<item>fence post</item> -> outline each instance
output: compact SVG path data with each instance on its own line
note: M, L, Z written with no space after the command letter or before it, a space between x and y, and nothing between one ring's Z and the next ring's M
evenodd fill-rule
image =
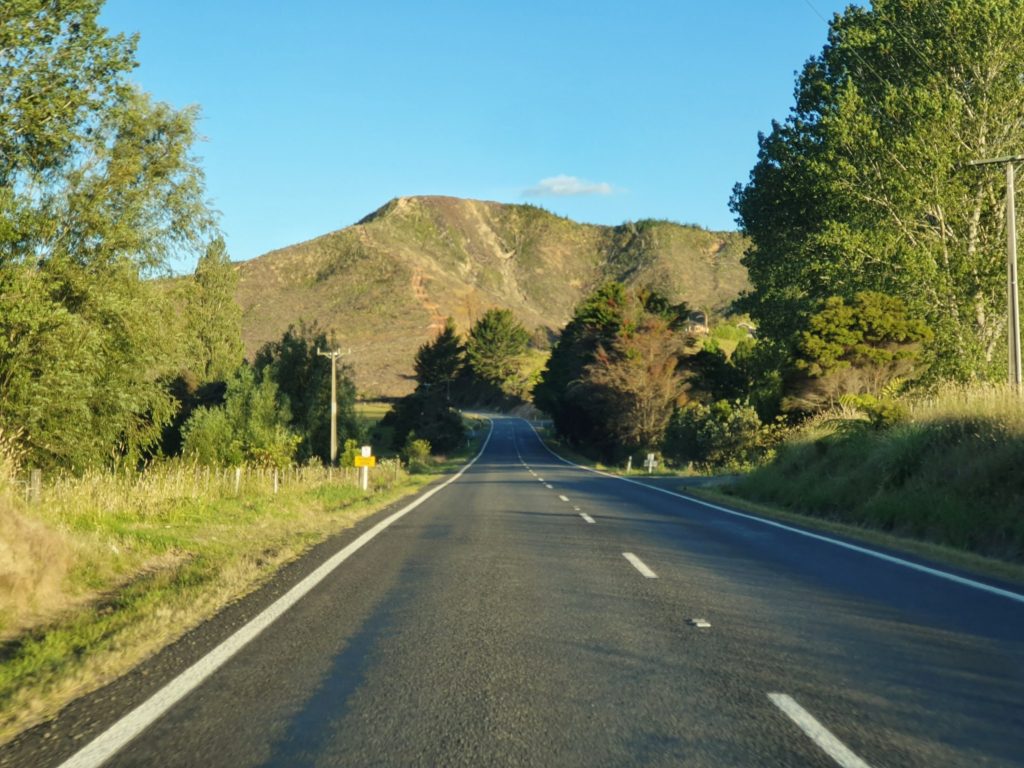
M41 469L32 469L30 473L30 503L38 503L41 495L41 483L42 473Z
M277 495L279 484L278 469L276 466L273 471L273 493Z

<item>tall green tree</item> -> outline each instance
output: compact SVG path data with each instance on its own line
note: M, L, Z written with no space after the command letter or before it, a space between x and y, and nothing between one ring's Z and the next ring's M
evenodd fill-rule
M562 331L538 383L533 390L534 404L551 416L557 431L576 445L583 446L604 438L599 433L597 406L591 399L579 396L586 367L595 361L598 347L612 344L623 322L623 314L627 298L625 286L616 282L609 282L601 286L578 305L571 320Z
M164 296L145 277L164 268L171 253L197 252L208 238L214 220L203 199L203 176L193 156L195 109L177 110L153 101L126 80L134 65L135 38L109 34L97 21L101 0L8 0L0 13L0 429L20 432L29 463L77 468L124 458L134 460L155 443L173 414L174 402L160 381L172 364L174 345L160 319L168 310Z
M444 392L446 401L451 399L451 386L459 377L465 363L465 348L458 336L453 319L449 317L446 321L444 328L433 341L424 343L417 351L414 363L415 376L420 387L435 388Z
M466 358L471 369L479 379L504 389L514 384L521 367L521 356L525 353L530 335L509 309L490 309L473 325L466 343Z
M236 370L243 360L244 352L241 336L242 322L242 310L235 297L238 275L229 259L223 239L219 237L211 242L197 264L187 299L187 341L189 366L203 382L224 381Z
M534 404L552 416L557 431L581 449L609 459L635 448L651 448L659 441L683 382L677 365L684 343L682 331L688 312L685 305L673 305L658 294L645 291L629 291L620 282L604 284L580 304L561 335L534 391Z
M1006 319L1004 181L998 170L968 168L969 161L1020 153L1024 137L1024 6L1014 0L877 0L868 8L851 6L832 20L826 47L806 64L797 81L796 100L789 117L760 138L759 157L747 184L736 188L731 204L752 244L745 259L754 288L744 303L768 338L794 340L822 301L833 295L849 300L859 291L877 291L902 298L936 333L930 346L936 375L948 377L996 376L1005 373L1005 323Z
M290 414L288 425L301 439L297 451L297 459L302 462L316 456L326 463L330 460L331 380L331 365L329 360L317 354L318 349L336 349L336 342L315 324L300 323L298 327L290 326L278 341L266 343L256 354L253 365L257 371L269 377L275 384L280 404L287 407ZM337 374L337 396L338 444L343 445L346 438L359 437L359 428L355 413L356 390L351 378L351 368L339 364Z

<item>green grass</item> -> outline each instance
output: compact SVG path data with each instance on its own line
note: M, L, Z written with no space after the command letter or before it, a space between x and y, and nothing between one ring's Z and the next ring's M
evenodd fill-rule
M355 470L295 469L279 475L279 492L274 494L271 472L248 471L236 494L234 470L211 472L171 462L138 475L96 473L45 484L40 503L29 505L10 479L10 467L0 460L0 517L13 557L0 581L0 614L3 618L0 658L0 742L54 713L67 702L108 682L270 578L276 570L331 535L456 468L478 450L487 430L478 428L476 439L459 453L441 460L427 473L410 476L396 462L384 460L372 473L369 493L356 488Z
M1024 585L1024 565L983 556L954 547L913 539L872 528L823 517L797 513L769 504L754 502L737 496L734 488L718 489L701 487L685 489L687 494L745 512L812 530L833 534L868 545L905 553L974 573Z
M782 446L773 462L752 472L734 486L735 495L802 513L1017 563L1024 563L1024 454L1024 402L1007 389L950 389L935 397L912 404L910 420L883 431L875 430L865 423L821 418Z

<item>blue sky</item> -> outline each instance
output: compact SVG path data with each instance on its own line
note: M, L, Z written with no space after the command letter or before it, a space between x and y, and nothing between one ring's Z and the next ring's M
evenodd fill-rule
M848 3L835 0L692 0L623 2L550 0L494 3L483 0L393 0L389 3L313 0L174 0L107 0L101 19L112 30L141 34L135 80L156 98L178 106L200 104L202 143L197 147L232 258L240 261L347 226L396 196L434 194L536 204L580 221L607 224L652 217L699 224L712 229L735 229L727 201L734 184L747 178L756 157L756 136L786 115L792 103L795 71L826 42L827 19ZM194 266L184 260L174 265L181 272Z

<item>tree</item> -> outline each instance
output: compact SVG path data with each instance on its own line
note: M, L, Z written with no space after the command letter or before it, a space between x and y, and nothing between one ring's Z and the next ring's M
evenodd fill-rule
M585 369L585 380L603 402L604 421L608 432L619 440L623 450L652 450L661 443L667 423L683 387L683 378L679 369L679 359L684 347L684 339L664 317L645 312L622 328L610 347L598 346L594 361Z
M520 358L526 351L529 334L509 309L490 309L473 325L466 343L466 355L468 363L475 375L484 381L504 389L512 385L520 369Z
M760 151L748 183L735 189L731 205L752 244L745 258L754 289L742 302L758 322L760 332L777 341L794 342L822 301L833 295L850 301L858 291L878 291L899 297L933 329L934 375L949 377L996 376L1005 370L1005 297L1003 188L1001 174L966 167L971 160L1018 153L1024 144L1024 77L1024 6L1014 0L877 0L868 8L851 6L831 21L827 46L807 63L797 81L796 102L788 118L759 139Z
M296 455L301 462L315 456L327 464L330 460L331 376L330 361L317 355L317 349L334 349L337 343L315 324L300 323L299 328L290 325L279 341L266 343L256 354L253 365L258 372L265 373L275 383L280 404L287 404L290 414L288 425L301 438ZM339 444L344 444L346 437L359 437L359 427L355 414L355 389L348 366L339 365L337 374L338 434Z
M202 382L225 381L241 364L244 354L241 336L242 311L235 298L238 276L229 259L223 239L219 237L212 241L198 262L187 299L187 342L190 367L199 377Z
M419 386L443 389L446 400L451 400L451 386L458 378L464 364L465 349L458 337L453 319L449 317L446 321L444 328L433 341L425 343L417 350L414 364L416 376Z
M658 442L682 383L677 368L684 340L681 331L688 314L685 304L673 305L654 292L628 290L620 283L607 283L581 303L563 332L533 393L536 405L551 415L558 433L581 449L605 457L613 457L631 448L652 446Z
M160 317L170 313L166 298L146 277L165 267L170 253L198 251L211 232L213 217L203 199L203 176L190 152L194 139L195 109L179 111L151 100L126 80L134 62L135 39L110 35L96 22L101 0L10 0L0 16L0 428L19 429L29 463L80 469L106 461L137 460L156 443L173 414L174 402L161 382L172 366L174 345Z
M790 410L812 410L825 404L834 404L843 394L879 396L894 379L908 379L921 374L921 347L932 338L932 333L922 320L911 316L903 300L875 292L859 292L848 305L841 297L832 297L825 301L821 310L810 317L807 330L800 333L795 364L796 372L787 404Z
M446 453L465 445L466 433L461 415L450 407L441 392L430 389L418 389L411 394L399 400L381 422L381 426L392 428L392 449L402 451L410 437L427 441L431 450L437 453Z
M602 439L595 426L598 421L598 415L589 399L576 396L583 380L585 368L596 360L597 347L613 343L621 325L626 296L625 286L616 282L610 282L601 286L578 305L571 320L562 331L538 383L533 390L534 404L551 416L558 433L577 446L592 444Z
M195 411L183 429L184 455L206 465L221 466L248 464L283 467L291 464L301 437L289 429L290 414L286 405L282 403L275 383L266 370L261 376L247 365L242 365L228 381L224 405L212 408L202 407Z

